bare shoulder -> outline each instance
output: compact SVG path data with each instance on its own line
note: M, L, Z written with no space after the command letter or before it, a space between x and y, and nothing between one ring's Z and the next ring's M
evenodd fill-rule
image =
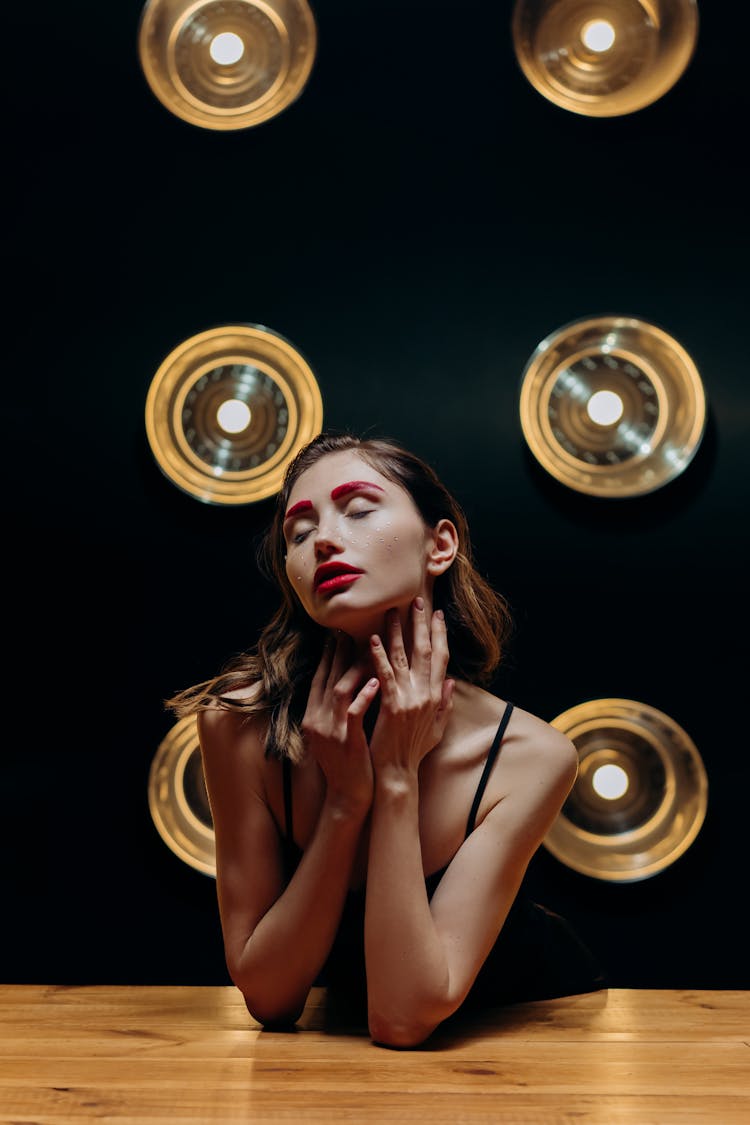
M507 743L506 760L524 765L526 769L539 770L542 774L559 780L561 784L571 786L576 778L578 767L578 755L574 744L564 733L538 716L516 706L513 713L512 724Z
M516 706L510 721L501 757L501 786L497 808L500 821L507 826L516 825L519 847L534 846L541 841L565 802L575 782L578 770L578 755L574 745L566 735L538 716Z
M517 855L528 857L541 841L561 809L576 779L578 768L578 754L572 741L561 731L538 716L515 705L503 738L494 785L491 790L485 823L493 828L517 850Z
M578 770L578 756L574 745L565 734L538 716L515 704L502 741L501 772L519 770L568 780L571 785ZM507 701L473 684L461 683L457 690L455 735L461 742L479 735L482 759L507 706Z
M263 713L248 712L232 705L232 701L254 701L260 697L261 685L257 683L228 693L224 698L230 701L225 705L219 698L208 708L200 712L197 717L198 735L204 762L222 761L226 763L228 756L236 764L242 762L259 767L263 758L267 718Z

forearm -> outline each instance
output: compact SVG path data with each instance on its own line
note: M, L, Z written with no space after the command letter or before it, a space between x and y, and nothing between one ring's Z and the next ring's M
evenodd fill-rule
M242 948L233 977L254 1017L262 1022L293 1021L301 1012L308 994L330 951L339 925L350 882L357 847L366 813L344 812L324 802L315 832L288 886L259 922Z
M408 771L393 772L376 778L369 852L365 921L365 942L370 1030L375 1039L395 1045L408 1045L425 1037L447 1014L449 983L447 958L432 918L425 886L419 834L418 784L416 774Z

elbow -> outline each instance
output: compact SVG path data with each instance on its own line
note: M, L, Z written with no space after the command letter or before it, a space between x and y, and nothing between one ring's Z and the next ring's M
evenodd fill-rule
M397 1021L385 1019L371 1012L368 1018L368 1028L371 1039L375 1045L396 1049L412 1049L417 1048L424 1044L437 1027L439 1023L418 1023L406 1021Z
M459 1006L461 998L451 994L447 971L440 990L422 990L419 996L413 995L409 1000L402 996L399 1003L393 1003L393 997L378 999L371 994L368 998L368 1030L374 1044L397 1049L412 1049L421 1047L443 1022Z
M242 991L243 998L248 1011L253 1020L265 1028L276 1030L290 1029L295 1026L302 1014L304 1004L291 1007L278 1006L260 1001Z
M238 973L230 973L233 983L241 994L248 1012L253 1020L264 1027L278 1029L292 1027L299 1019L304 1009L306 997L293 999L269 995L267 990L259 989L257 981L253 981Z

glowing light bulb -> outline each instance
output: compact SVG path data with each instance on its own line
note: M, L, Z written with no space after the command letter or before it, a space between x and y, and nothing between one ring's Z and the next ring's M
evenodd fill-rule
M601 19L589 21L583 26L580 33L582 41L588 49L597 53L603 53L611 48L615 40L615 29L608 21Z
M209 47L209 52L213 61L221 65L230 65L237 62L244 53L244 43L239 36L231 32L224 32L214 36Z
M217 422L226 433L238 433L244 430L249 426L252 415L250 410L246 403L236 399L228 399L221 404L217 411Z
M607 764L596 769L592 777L592 787L599 796L606 800L615 800L623 796L629 787L629 779L626 771L619 766L612 764Z
M619 420L623 413L623 402L619 395L614 392L604 390L593 393L587 403L587 412L592 421L600 425L610 425Z

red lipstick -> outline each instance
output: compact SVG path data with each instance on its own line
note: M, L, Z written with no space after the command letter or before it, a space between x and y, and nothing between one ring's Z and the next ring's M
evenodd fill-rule
M314 577L314 587L316 591L330 591L345 587L351 584L363 571L344 562L329 561L317 566Z

